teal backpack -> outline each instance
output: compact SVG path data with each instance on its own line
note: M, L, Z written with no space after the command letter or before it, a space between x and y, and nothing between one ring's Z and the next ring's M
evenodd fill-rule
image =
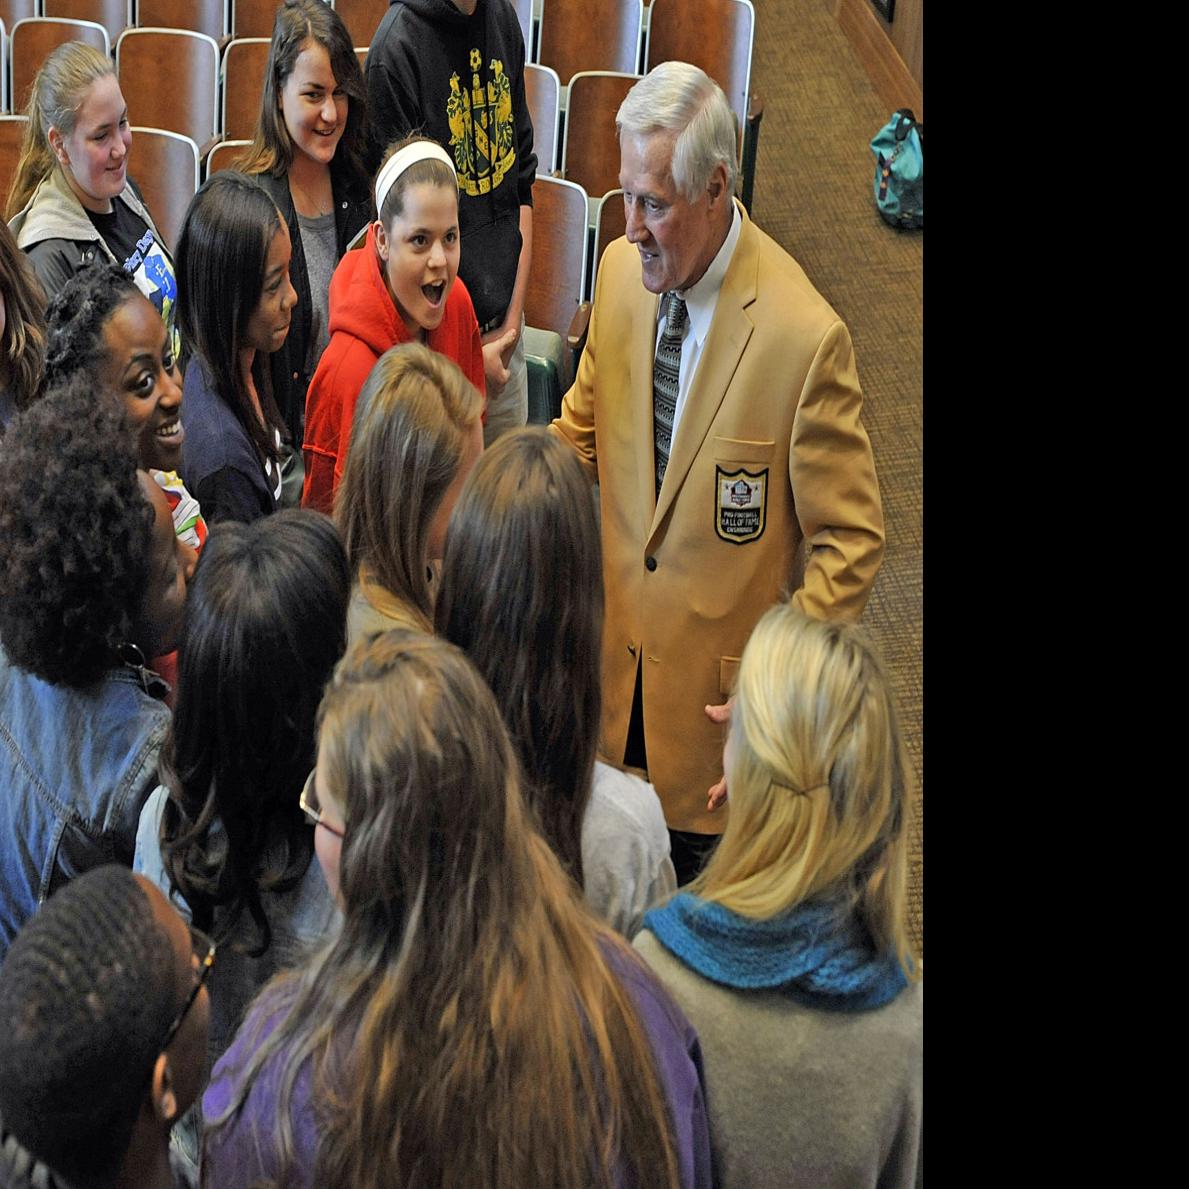
M918 123L910 108L897 110L872 140L870 146L876 158L874 192L877 208L886 222L901 229L923 228L923 125Z

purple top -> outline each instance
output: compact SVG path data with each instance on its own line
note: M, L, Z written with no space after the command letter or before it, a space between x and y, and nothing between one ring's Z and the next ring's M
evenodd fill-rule
M675 1127L675 1143L683 1189L701 1189L712 1185L710 1141L705 1104L701 1047L694 1028L651 972L614 950L607 950L608 961L630 992L651 1045ZM206 1136L202 1166L203 1184L248 1184L278 1177L279 1163L273 1142L281 1061L275 1057L262 1070L238 1115L229 1124ZM232 1098L232 1081L228 1071L242 1063L282 1019L275 994L266 993L259 998L225 1054L216 1065L203 1100L203 1114L207 1121L220 1115ZM318 1131L310 1098L311 1065L308 1061L299 1074L294 1090L292 1122L297 1151L296 1170L287 1185L311 1187ZM258 1041L253 1033L261 1017L267 1019ZM622 1172L615 1178L620 1186L628 1183Z

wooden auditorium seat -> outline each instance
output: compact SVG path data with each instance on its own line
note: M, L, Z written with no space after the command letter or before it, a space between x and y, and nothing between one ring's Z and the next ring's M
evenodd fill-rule
M117 75L132 119L137 125L168 130L187 136L199 146L200 157L205 155L218 137L219 51L216 41L208 35L186 30L158 28L127 29L116 44ZM167 63L168 75L161 73Z
M586 334L591 304L584 299L587 252L588 210L586 192L575 183L538 174L533 187L533 250L525 306L525 349L529 372L529 422L543 424L559 414L562 393L571 385Z
M229 43L224 51L221 70L222 86L222 105L220 121L220 134L227 139L251 138L254 134L262 103L267 65L271 42L270 38L236 38Z
M34 77L47 56L61 44L72 41L81 41L110 56L111 47L107 32L103 26L93 22L55 18L32 17L18 21L10 30L8 47L10 71L9 92L13 111L24 110Z
M168 130L139 126L133 128L133 150L130 156L130 172L141 190L148 207L169 251L175 255L186 210L199 185L199 146L190 138Z
M525 67L524 77L526 98L534 134L534 146L538 161L537 169L540 173L553 174L558 166L558 136L560 109L560 82L557 74L552 68L528 63Z

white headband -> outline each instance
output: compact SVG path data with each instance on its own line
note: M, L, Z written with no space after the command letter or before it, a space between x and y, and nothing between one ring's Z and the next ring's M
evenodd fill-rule
M411 166L422 160L438 160L447 165L456 176L453 160L438 143L430 141L416 141L400 149L387 161L378 174L375 185L376 213L379 218L387 195L398 176Z

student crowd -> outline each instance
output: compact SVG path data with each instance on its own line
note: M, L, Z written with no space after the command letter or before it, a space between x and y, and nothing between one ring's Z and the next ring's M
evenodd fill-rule
M375 36L366 81L341 19L322 0L286 0L277 11L257 135L236 169L215 173L194 195L172 254L127 169L133 136L111 60L77 42L53 51L33 83L28 132L0 243L0 1186L912 1186L921 1136L923 983L905 926L911 776L884 666L862 628L785 600L759 614L732 675L721 772L706 815L720 835L683 834L648 774L640 680L618 713L629 742L607 751L604 688L614 587L605 556L609 480L600 469L603 527L590 488L594 431L571 396L558 426L527 427L522 333L535 167L517 20L506 0L396 0ZM454 150L441 98L479 36L511 103L482 163ZM732 204L727 170L708 204L732 251L757 233ZM672 229L632 232L657 248L642 252L645 285L685 251ZM625 117L628 180L657 172ZM700 94L722 94L694 67L678 68ZM690 382L673 366L679 418Z

